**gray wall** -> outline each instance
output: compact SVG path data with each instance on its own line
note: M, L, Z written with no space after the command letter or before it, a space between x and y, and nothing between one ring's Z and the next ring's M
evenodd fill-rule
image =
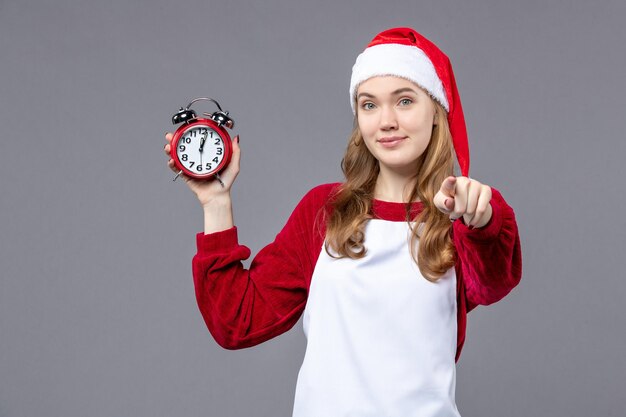
M172 183L162 148L172 112L195 96L216 96L236 119L243 150L242 170L234 191L235 215L241 238L255 252L274 237L301 196L313 185L340 179L339 163L352 122L347 90L352 62L374 34L390 26L411 25L436 42L452 59L466 114L472 153L472 176L501 190L516 211L523 243L524 275L522 284L501 303L471 312L466 346L458 368L458 404L463 416L623 416L622 383L626 373L623 300L626 296L625 276L617 263L625 252L624 143L626 10L624 1L359 1L349 2L239 1L45 1L0 0L0 216L0 416L290 416L296 377L305 347L300 323L287 334L255 348L233 352L220 349L209 335L195 305L190 264L202 218L198 203L182 182Z

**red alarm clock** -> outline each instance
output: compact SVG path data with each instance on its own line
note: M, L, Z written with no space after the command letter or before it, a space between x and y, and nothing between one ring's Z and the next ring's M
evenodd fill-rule
M182 123L174 133L171 143L171 157L179 171L174 180L183 173L191 178L199 180L207 180L215 178L224 186L218 174L229 164L232 153L232 143L226 128L232 129L235 123L227 111L223 111L218 102L210 98L201 97L192 100L186 108L181 107L177 113L172 116L172 124L178 124ZM219 110L213 113L202 113L206 118L197 117L196 111L189 109L195 102L206 100L215 103Z

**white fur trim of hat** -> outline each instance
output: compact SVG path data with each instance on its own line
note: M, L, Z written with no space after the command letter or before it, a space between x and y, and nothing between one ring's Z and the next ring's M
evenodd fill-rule
M367 48L359 55L353 67L350 85L350 102L353 113L355 113L355 103L358 86L364 81L377 76L396 76L412 81L424 89L449 112L449 106L442 82L438 76L432 62L422 50L415 46L396 44L379 44Z

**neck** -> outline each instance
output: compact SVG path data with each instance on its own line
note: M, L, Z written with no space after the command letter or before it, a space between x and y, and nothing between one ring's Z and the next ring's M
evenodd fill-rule
M417 181L415 177L408 176L393 171L385 170L381 167L381 171L378 175L374 191L374 198L380 200L392 202L408 203ZM419 202L419 199L414 200Z

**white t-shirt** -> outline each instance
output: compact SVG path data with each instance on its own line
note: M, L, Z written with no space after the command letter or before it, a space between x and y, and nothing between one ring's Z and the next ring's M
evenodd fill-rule
M307 346L304 360L298 376L293 417L460 417L455 402L457 327L456 276L453 268L434 284L422 276L410 253L410 230L406 221L396 222L376 219L368 221L365 230L367 255L359 260L331 258L323 247L313 274L303 320Z

